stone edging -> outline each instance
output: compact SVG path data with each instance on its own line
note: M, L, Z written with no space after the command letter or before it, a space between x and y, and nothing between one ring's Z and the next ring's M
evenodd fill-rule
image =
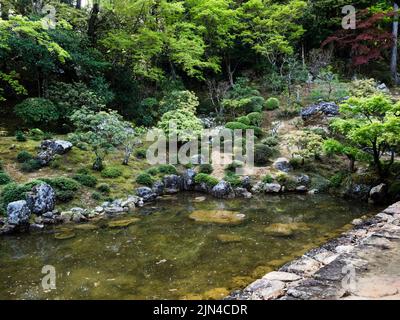
M315 249L310 250L301 257L286 264L277 271L270 272L262 278L257 280L242 290L236 291L225 299L230 300L299 300L322 299L340 299L352 294L348 289L343 288L342 281L345 276L343 267L352 266L358 274L364 272L368 269L368 262L356 255L363 250L384 250L393 247L392 241L400 240L400 202L397 202L373 217L364 221L357 219L352 222L356 226L351 230L344 233L339 237Z

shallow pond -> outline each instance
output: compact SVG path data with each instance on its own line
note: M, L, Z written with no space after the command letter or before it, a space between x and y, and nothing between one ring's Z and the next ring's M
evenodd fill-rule
M120 218L123 222L110 225L108 221L99 221L93 226L76 228L72 225L65 231L66 225L41 233L0 238L0 299L212 299L224 297L230 290L242 288L257 278L315 247L338 235L353 219L379 210L365 204L350 202L324 195L305 196L295 195L261 197L250 199L218 200L194 194L168 196L139 210L134 214ZM194 220L189 217L195 210L199 217L210 210L219 210L215 213L225 215L227 211L245 215L245 219L234 223L210 223ZM54 266L56 271L56 289L46 293L42 287L42 268L46 265ZM125 219L133 217L139 218L131 221Z

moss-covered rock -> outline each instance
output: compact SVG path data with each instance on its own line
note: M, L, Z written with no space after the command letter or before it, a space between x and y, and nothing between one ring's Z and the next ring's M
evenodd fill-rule
M289 224L279 223L275 223L270 225L264 229L264 232L272 236L285 237L293 235L295 232L300 231L305 231L309 230L309 227L304 223L293 223Z
M244 221L245 215L234 211L220 210L196 210L191 213L189 217L193 220L197 222L207 223L230 224L239 224Z
M243 239L244 238L238 235L232 234L219 234L218 233L217 238L220 242L226 243L241 242Z
M109 222L108 225L109 228L124 228L129 226L134 223L135 223L140 220L139 218L131 217L132 218L128 218L120 220L114 220Z

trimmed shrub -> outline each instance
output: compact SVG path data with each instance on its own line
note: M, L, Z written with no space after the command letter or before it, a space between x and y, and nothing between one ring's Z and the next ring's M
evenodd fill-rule
M226 122L225 128L232 130L236 130L238 129L245 130L249 128L249 126L243 123L239 122L228 122L227 124Z
M110 167L106 167L101 173L101 176L104 178L117 178L121 176L123 172L120 168L112 166L108 166Z
M249 120L251 125L257 126L260 127L262 123L263 119L262 113L258 112L253 112L249 114L248 113L247 117Z
M17 160L19 163L23 163L33 159L33 156L28 152L24 150L20 152L17 155Z
M17 131L15 135L17 141L20 142L26 142L27 140L26 136L25 135L22 131Z
M280 103L278 99L273 97L270 98L266 100L265 105L266 110L274 110L279 108Z
M5 185L11 182L13 180L4 172L0 172L0 185Z
M152 167L146 170L146 172L152 176L156 176L158 173L158 168L156 167Z
M30 173L38 170L42 167L39 161L35 159L31 159L23 163L21 167L21 171Z
M199 173L210 174L212 173L214 169L213 168L211 164L201 164L199 167L198 171Z
M21 103L15 106L14 110L17 116L22 119L25 123L32 124L44 125L58 120L59 114L56 106L49 100L41 98L28 98Z
M138 175L136 179L136 182L139 184L150 187L154 184L154 180L150 174L146 173L142 173Z
M34 128L29 130L28 135L32 140L38 141L44 139L44 132L41 130L37 128Z
M88 187L95 187L97 184L97 178L94 176L87 174L77 174L72 178L77 181L82 185Z
M242 182L240 176L234 173L230 172L229 172L225 175L224 180L229 183L230 183L232 187L240 187L242 186Z
M200 183L204 183L211 187L213 187L219 183L219 180L216 178L204 173L200 173L195 176L195 183L200 184Z
M107 184L100 184L97 188L98 191L104 194L109 194L111 191L111 189L109 185Z
M138 159L145 159L146 157L147 149L145 148L137 148L134 152L134 156Z
M252 124L251 123L251 122L248 116L240 116L242 117L238 117L236 120L236 122L238 122L248 125Z
M72 179L65 177L58 177L56 178L48 178L42 179L42 180L50 185L55 191L57 200L61 202L67 202L73 199L76 193L79 189L80 188L80 184L76 181Z
M260 165L264 165L268 163L269 159L273 156L274 150L270 147L266 145L262 144L256 144L254 147L254 160L255 164Z
M233 163L228 164L225 169L227 171L233 172L238 168L242 168L244 165L244 163L240 161L236 160L235 160L233 161L231 162Z
M273 177L269 174L266 175L262 177L262 182L265 183L272 183L274 181Z
M289 160L290 165L295 169L299 169L302 165L303 163L303 159L299 157L294 157Z
M167 164L162 164L157 167L159 173L162 174L168 175L171 174L177 174L177 170L173 165Z
M102 194L96 191L92 193L91 198L94 200L98 201L102 199Z
M274 147L278 145L279 143L279 139L276 137L271 136L264 138L261 142L261 143L271 147Z

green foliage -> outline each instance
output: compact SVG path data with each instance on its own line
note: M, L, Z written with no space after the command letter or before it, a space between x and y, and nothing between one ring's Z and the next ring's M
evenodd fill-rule
M251 123L251 122L248 116L240 116L242 117L238 117L236 120L236 122L242 123L246 125L250 125Z
M329 179L331 184L331 187L336 188L340 187L342 183L346 177L346 174L342 172L339 172L335 174Z
M29 152L27 152L29 151L23 150L17 154L17 160L19 163L23 163L28 161L34 158L33 157Z
M135 157L138 159L145 159L146 157L147 149L145 148L137 148L134 152Z
M42 180L50 185L55 191L57 200L61 202L68 202L72 200L76 194L80 187L80 184L76 181L72 179L64 177L58 177L54 178L45 178L40 180Z
M20 131L17 131L15 135L17 141L20 142L26 142L27 140L27 139L24 133Z
M176 175L177 173L177 168L176 170L175 166L168 164L162 164L157 167L158 173L162 174L163 175Z
M232 130L245 130L249 128L249 126L243 123L239 122L229 122L225 124L225 128Z
M1 201L5 208L9 203L20 200L25 200L27 192L28 192L32 189L31 188L27 188L25 185L21 185L16 183L8 183L3 189L1 193Z
M324 141L322 137L308 130L306 130L299 133L294 136L291 136L289 140L289 144L291 147L292 153L292 157L299 157L305 160L310 159L316 160L320 159L323 153L323 145Z
M379 94L379 90L376 89L378 85L374 79L361 79L357 80L353 80L351 83L349 91L350 95L354 97L362 98L366 98L374 95Z
M299 169L303 164L304 163L304 159L300 157L294 156L296 157L292 157L289 161L290 165L295 169Z
M77 174L73 176L73 179L77 181L82 185L88 187L95 187L97 184L97 179L96 177L89 174Z
M39 170L42 166L39 161L35 159L32 159L25 162L21 165L21 171L30 173L35 171Z
M264 176L263 176L261 180L263 183L272 183L274 180L272 176L268 174Z
M349 93L347 84L340 81L338 75L333 72L331 66L322 70L319 74L316 81L317 86L316 86L311 93L311 97L315 100L334 101L338 101L343 98L348 96Z
M235 172L236 169L241 168L244 166L244 163L240 161L236 160L233 161L229 164L226 166L225 170L229 172Z
M200 173L195 176L195 183L198 184L205 183L207 186L212 187L213 187L219 183L219 180L216 178L204 173Z
M274 136L270 136L268 137L267 137L263 139L262 139L261 143L266 145L270 147L274 147L278 145L279 144L279 140L278 137Z
M191 113L196 113L196 108L198 107L199 103L197 96L193 92L185 90L186 91L176 91L176 90L169 93L161 100L160 105L160 115L170 111L179 110L187 110L193 112Z
M94 191L91 195L91 197L93 200L100 201L102 198L102 194L96 191Z
M251 125L258 126L259 128L262 124L263 118L263 116L261 112L251 112L253 113L249 113L247 116L249 120Z
M108 184L102 183L104 184L100 184L97 188L98 191L104 194L109 194L111 192L111 188Z
M214 170L212 165L210 164L201 164L198 169L198 172L201 173L207 174L211 174L213 171Z
M0 185L5 185L11 182L12 180L10 176L4 172L1 172L0 170Z
M231 186L235 188L236 187L240 187L242 186L242 182L240 176L232 172L228 171L225 175L224 180L229 183L230 183Z
M59 116L58 110L51 101L46 99L40 98L28 98L21 103L15 106L15 112L18 117L28 124L33 125L45 125L51 123L53 123L58 120Z
M122 176L123 172L121 168L113 166L107 166L106 168L102 170L101 175L103 178L107 178L112 179L117 178L121 176Z
M150 174L146 173L142 173L138 175L136 179L136 182L139 184L150 187L154 184L155 181Z
M400 181L396 181L390 185L388 190L388 194L391 199L398 199L400 196Z
M274 153L274 149L266 145L262 144L255 144L254 149L254 160L255 164L260 165L266 165L269 161L271 157L272 157Z
M266 111L267 110L274 110L279 108L280 103L278 99L273 97L272 97L268 99L267 100L265 104Z
M45 133L41 130L37 128L33 128L29 130L28 135L30 139L37 141L44 139Z

